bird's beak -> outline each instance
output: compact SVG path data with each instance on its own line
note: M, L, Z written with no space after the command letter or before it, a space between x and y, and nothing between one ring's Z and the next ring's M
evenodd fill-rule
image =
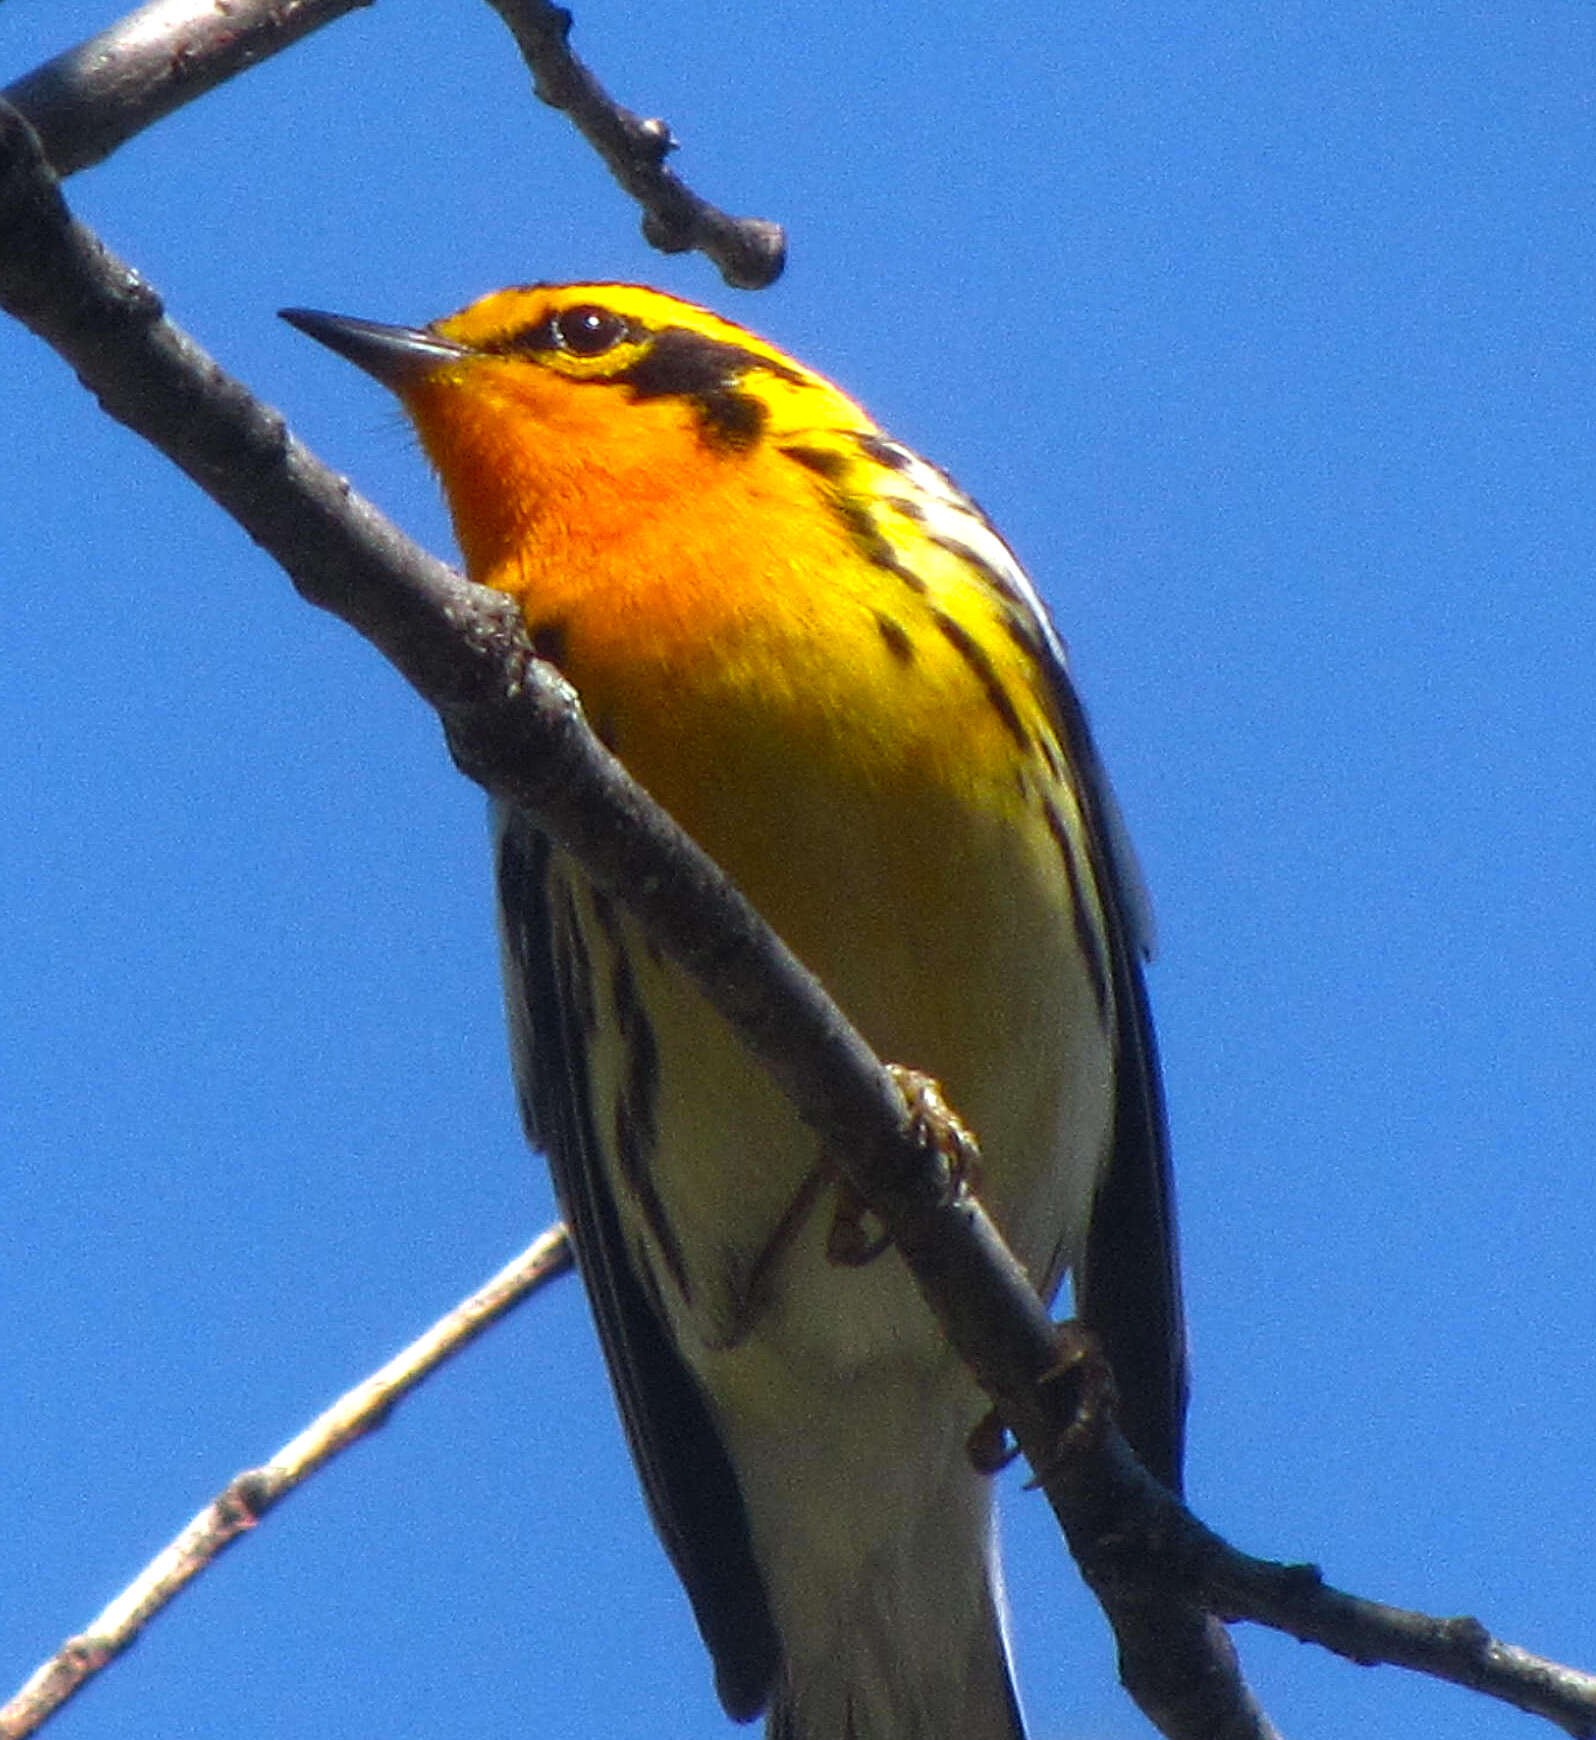
M351 362L394 391L415 382L441 366L470 354L468 350L427 330L374 322L301 308L279 310L282 319Z

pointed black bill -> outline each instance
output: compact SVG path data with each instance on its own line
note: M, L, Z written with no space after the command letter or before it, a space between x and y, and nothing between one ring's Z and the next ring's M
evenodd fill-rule
M391 389L396 389L470 353L463 347L423 329L379 323L301 308L279 310L282 319L351 362Z

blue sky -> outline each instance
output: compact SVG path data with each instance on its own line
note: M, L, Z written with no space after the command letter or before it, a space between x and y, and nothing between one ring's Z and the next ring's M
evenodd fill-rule
M1596 760L1592 129L1596 23L1589 6L1019 6L582 4L577 41L624 101L674 123L683 173L712 199L790 226L789 274L760 296L727 292L702 260L649 254L631 209L560 119L533 101L506 35L485 7L391 3L348 19L159 127L68 187L78 211L156 282L177 317L409 531L449 553L448 526L408 436L378 389L273 318L285 302L420 321L512 280L625 277L712 302L828 371L988 507L1054 607L1149 875L1162 931L1153 988L1170 1090L1194 1346L1191 1490L1201 1515L1251 1551L1318 1561L1345 1588L1443 1613L1474 1611L1509 1641L1596 1668L1595 1242ZM0 476L3 990L0 1336L1 1682L16 1683L209 1497L494 1268L553 1214L546 1178L519 1140L504 1063L482 799L452 771L429 713L350 631L310 610L218 509L96 410L60 363L20 329L0 326L6 436ZM171 1735L728 1735L684 1604L643 1520L576 1285L565 1283L484 1341L237 1548L56 1724L62 1740ZM1037 1740L1147 1732L1115 1687L1108 1640L1036 1498L1010 1473L1003 1499L1021 1678ZM1242 1631L1254 1685L1290 1735L1515 1740L1527 1719L1442 1687ZM14 0L0 11L0 81L116 16L110 5Z

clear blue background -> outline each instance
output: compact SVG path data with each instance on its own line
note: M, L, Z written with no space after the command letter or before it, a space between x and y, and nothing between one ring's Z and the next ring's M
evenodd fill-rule
M988 506L1056 609L1155 892L1163 944L1154 980L1176 1139L1196 1371L1190 1485L1201 1514L1249 1550L1318 1561L1341 1586L1443 1613L1475 1611L1509 1640L1596 1668L1592 1083L1596 1070L1593 340L1596 18L1588 5L974 6L584 2L577 43L626 102L675 125L682 171L711 198L791 227L790 272L766 295L729 293L702 260L646 252L631 208L561 119L534 102L507 36L484 6L392 2L345 20L152 131L68 187L79 212L150 275L185 324L412 533L448 552L447 526L407 434L377 388L273 318L284 302L417 321L517 279L635 277L717 304L835 376ZM16 1683L209 1497L496 1266L552 1216L543 1168L522 1150L504 1067L482 799L451 770L430 714L350 631L306 608L239 530L163 461L102 418L51 353L6 326L0 495L5 651L0 661L0 1194L1 1680ZM148 1735L709 1736L726 1732L684 1604L643 1520L576 1285L566 1282L489 1337L233 1551L57 1723L62 1740ZM1115 1687L1110 1644L1035 1496L1002 1482L1021 1675L1037 1740L1147 1732ZM1258 1690L1289 1735L1518 1740L1527 1719L1452 1690L1245 1631L1239 1641ZM0 77L114 18L112 5L13 0L0 11Z

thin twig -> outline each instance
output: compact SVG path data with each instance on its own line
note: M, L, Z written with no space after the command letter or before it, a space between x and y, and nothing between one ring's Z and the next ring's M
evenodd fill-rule
M1324 1584L1316 1567L1283 1565L1250 1558L1227 1546L1209 1570L1202 1589L1213 1610L1229 1618L1251 1620L1320 1645L1358 1664L1402 1666L1465 1687L1549 1720L1579 1740L1596 1738L1596 1677L1498 1640L1473 1616L1439 1617L1369 1601Z
M55 57L0 92L35 127L54 172L62 178L104 160L136 134L240 72L274 55L316 29L373 0L152 0L106 30ZM757 218L734 218L698 196L663 164L676 143L666 122L641 118L617 103L569 48L570 13L543 0L489 0L517 41L541 100L569 116L624 190L643 208L644 239L663 252L702 251L730 286L748 289L764 288L780 275L785 261L785 237L780 225Z
M1552 1722L1580 1740L1596 1738L1596 1677L1500 1642L1473 1617L1442 1618L1372 1602L1329 1586L1316 1566L1267 1561L1240 1552L1208 1528L1144 1471L1112 1421L1111 1376L1091 1336L1068 1324L1060 1334L1060 1357L1052 1381L1068 1396L1074 1417L1059 1438L1047 1491L1064 1499L1064 1528L1083 1576L1111 1614L1150 1600L1177 1601L1174 1617L1194 1609L1232 1621L1257 1623L1321 1646L1357 1664L1398 1666L1452 1682ZM1216 1712L1208 1729L1199 1713L1205 1687L1152 1661L1135 1669L1152 1703L1180 1702L1187 1727L1164 1730L1228 1735ZM1137 1642L1156 1640L1160 1629L1149 1609Z
M663 164L676 143L667 122L639 117L613 100L570 47L571 13L547 0L487 0L512 33L533 76L534 91L543 102L565 113L597 152L621 187L644 209L642 232L651 246L668 253L698 250L716 264L728 286L745 289L765 288L779 276L785 263L785 236L779 225L758 218L734 218L694 194Z
M81 1633L67 1640L0 1711L0 1740L19 1740L33 1731L136 1638L149 1619L298 1484L354 1442L384 1422L390 1410L422 1380L520 1302L571 1267L571 1256L563 1227L556 1225L375 1373L351 1389L263 1465L238 1474Z
M243 70L279 52L322 25L373 0L153 0L95 36L62 53L11 85L3 94L35 126L54 171L63 177L104 160L134 135Z

